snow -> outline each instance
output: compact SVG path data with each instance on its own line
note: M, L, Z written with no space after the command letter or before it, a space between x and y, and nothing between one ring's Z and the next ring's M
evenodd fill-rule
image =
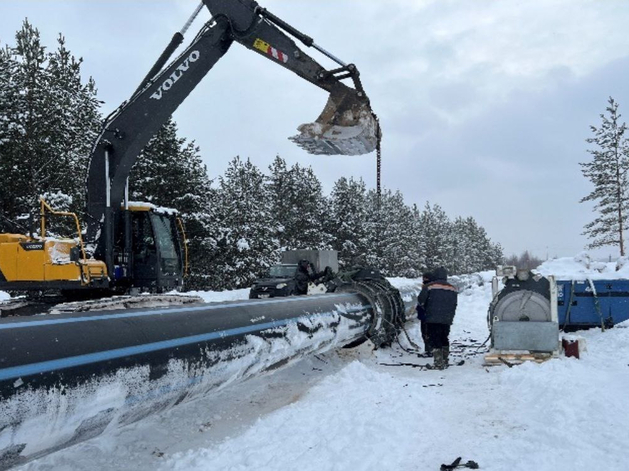
M421 278L412 279L414 278L389 277L388 280L393 286L399 290L406 288L414 288L418 286L423 282Z
M75 245L77 244L71 239L59 239L47 238L47 250L52 264L59 265L64 264L68 264L72 263L70 255L70 244Z
M245 288L243 289L223 291L189 291L181 294L199 297L205 302L217 302L234 301L239 300L248 299L250 288Z
M170 215L176 215L179 213L176 209L158 206L151 203L145 202L129 201L128 206L138 209L142 208L146 208L154 212L154 213Z
M237 241L237 247L239 251L241 251L250 250L250 246L248 241L246 239L242 238Z
M5 301L9 299L10 299L10 297L9 293L2 291L0 291L0 303L1 301Z
M28 470L126 469L143 470L273 470L294 469L309 470L434 469L459 457L478 462L483 470L626 470L625 450L629 447L627 393L629 386L629 326L622 324L603 333L597 328L576 334L586 339L588 348L580 360L562 357L541 364L529 363L511 368L482 366L484 347L477 347L487 338L486 313L491 297L491 285L487 282L483 286L473 285L459 295L459 306L451 334L454 361L465 357L466 363L443 371L430 371L402 366L385 366L381 363L427 363L399 346L374 351L371 344L310 357L273 374L259 377L216 391L200 399L37 460L22 468ZM557 259L546 263L539 271L555 267L563 277L593 275L574 260ZM195 293L209 300L234 299L248 290L226 293ZM418 323L410 322L406 329L413 341L421 344ZM393 278L392 283L401 287L407 282ZM480 275L486 281L491 278L491 271ZM403 334L399 343L410 348Z
M625 346L619 359L618 351L629 339L628 329L616 329L602 334L598 329L585 333L591 351L581 360L563 358L539 365L527 364L511 369L505 367L483 368L481 356L467 360L468 364L441 372L382 366L378 363L423 362L400 351L378 351L373 355L351 361L337 373L326 377L299 400L259 419L242 434L209 446L177 453L167 458L159 469L191 470L212 469L410 469L437 469L441 463L449 463L459 456L477 461L483 469L509 470L604 469L625 469L623 451L629 443L624 426L629 415L622 403L629 380L626 373L629 348ZM453 327L452 339L486 338L485 312L491 296L490 286L483 286L462 294L460 311ZM417 342L417 324L410 328Z
M586 252L573 257L568 257L558 258L546 261L536 269L534 271L546 276L553 275L559 280L584 280L589 279L593 280L608 279L629 279L629 264L626 264L623 257L617 261L605 263L605 262L594 261Z

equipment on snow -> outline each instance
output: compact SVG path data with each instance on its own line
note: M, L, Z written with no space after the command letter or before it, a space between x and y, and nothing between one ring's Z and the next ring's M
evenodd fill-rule
M522 351L540 353L556 353L559 349L559 325L557 315L557 288L553 277L546 278L524 271L517 271L515 275L507 276L504 281L505 288L498 292L498 278L494 277L492 288L494 296L488 312L488 322L490 326L492 355L504 352Z
M451 464L447 465L448 464L442 464L439 471L451 471L455 469L460 468L479 469L479 464L474 461L470 460L465 463L461 463L462 458L458 456L458 458L454 460Z
M435 368L434 364L421 364L406 362L402 362L398 363L379 363L379 365L384 366L408 366L414 368L424 369L429 370L438 369L440 368ZM449 366L462 366L465 364L465 360L461 360Z

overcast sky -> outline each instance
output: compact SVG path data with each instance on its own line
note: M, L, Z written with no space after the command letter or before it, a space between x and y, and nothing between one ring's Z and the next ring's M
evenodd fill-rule
M598 125L610 94L620 103L620 111L629 117L629 2L618 0L359 0L260 0L261 5L315 39L316 43L348 62L355 62L383 129L383 186L402 192L408 204L439 203L450 216L473 216L510 255L528 249L540 257L576 255L588 241L581 235L583 225L593 218L591 207L577 202L592 189L581 173L578 163L590 160L585 139L591 136L590 124ZM235 44L174 114L182 136L197 141L212 178L222 174L232 156L247 157L264 170L278 153L289 162L313 166L327 193L340 176L362 177L369 187L375 187L375 154L353 157L318 157L309 155L287 140L299 124L315 120L328 99L324 92L269 61ZM131 94L170 39L198 4L196 0L151 1L49 0L0 1L0 45L11 44L25 16L39 29L46 44L53 48L56 35L63 32L72 53L84 59L83 72L96 80L105 113L114 109ZM205 9L187 36L189 40L211 15ZM616 248L597 251L598 256L617 255ZM309 50L326 68L334 64Z

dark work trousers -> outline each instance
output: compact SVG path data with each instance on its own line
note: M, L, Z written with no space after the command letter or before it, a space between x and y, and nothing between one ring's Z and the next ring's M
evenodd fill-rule
M432 351L432 346L430 342L428 331L428 323L422 319L421 324L421 331L422 339L424 343L425 351L427 353L431 353Z
M449 347L449 341L448 337L450 332L450 324L427 323L427 327L428 339L430 346L434 349L440 349L445 347Z

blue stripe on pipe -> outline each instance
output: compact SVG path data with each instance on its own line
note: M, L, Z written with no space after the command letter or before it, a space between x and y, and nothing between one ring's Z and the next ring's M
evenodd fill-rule
M119 319L168 314L176 314L190 312L214 310L230 307L254 306L262 304L273 304L299 302L304 302L304 297L297 297L293 298L269 299L262 301L255 301L227 304L207 304L200 306L172 309L165 308L158 310L146 310L139 312L110 314L104 315L63 319L48 319L39 321L21 322L16 322L4 324L0 324L0 330L7 330L40 326L92 321L114 319ZM337 295L327 295L327 298L353 296L353 294L339 294ZM312 297L307 298L312 300Z
M180 338L105 351L42 362L0 369L0 381L49 372L56 370L79 366L166 349L222 338L273 328L283 327L297 320L294 318L230 329ZM362 306L348 309L347 313L359 312L369 308L371 306ZM303 316L309 319L324 315L331 315L333 312L329 312L308 316Z

